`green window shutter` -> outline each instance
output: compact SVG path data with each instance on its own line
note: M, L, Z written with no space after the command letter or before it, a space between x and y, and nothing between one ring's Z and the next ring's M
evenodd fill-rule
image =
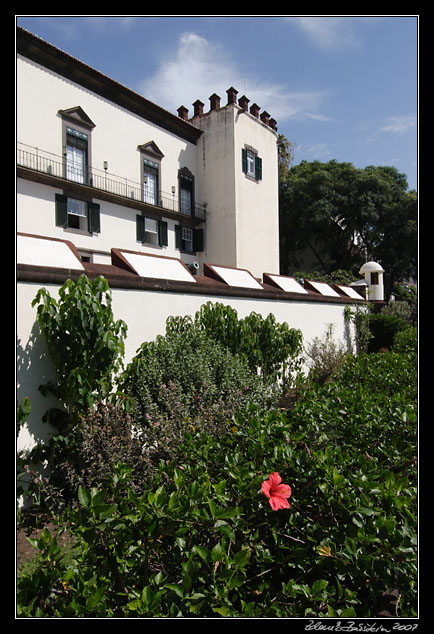
M141 215L136 215L136 240L143 243L145 239L145 226L144 217Z
M56 226L67 227L67 197L63 195L59 194L55 194L55 218Z
M204 230L202 229L195 229L193 233L193 251L198 252L200 252L204 250Z
M182 237L181 226L179 225L175 225L175 247L178 249L182 249Z
M245 173L247 173L247 150L243 148L242 151L242 171Z
M256 156L255 159L255 176L257 180L261 180L262 178L262 160L260 157Z
M158 231L159 245L162 246L168 246L168 223L164 221L159 221L158 226Z
M100 233L101 229L100 228L100 205L95 203L88 203L88 231L91 233Z

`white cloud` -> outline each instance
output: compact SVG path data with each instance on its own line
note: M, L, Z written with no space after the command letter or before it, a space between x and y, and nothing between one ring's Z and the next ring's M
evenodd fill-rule
M398 115L394 116L391 116L381 121L372 121L357 125L357 128L362 131L363 135L359 142L359 146L362 147L377 141L378 137L383 134L402 136L409 133L413 133L417 125L417 117L410 115Z
M268 82L246 74L237 62L232 59L223 47L193 32L186 32L179 38L176 51L169 51L154 74L145 78L139 86L139 91L150 100L173 112L182 105L188 108L192 117L192 103L199 99L204 103L206 112L209 103L208 98L213 93L220 95L222 105L226 104L226 90L232 86L239 91L238 97L245 93L250 100L250 105L255 102L278 121L293 118L306 118L324 120L325 116L318 111L325 95L319 91L304 92L290 91L285 86Z
M379 128L378 132L382 133L382 132L395 134L400 135L405 134L409 132L413 132L417 124L417 116L392 116L387 119L384 125Z
M301 154L304 158L308 158L314 160L322 160L331 157L332 152L328 144L319 142L319 143L308 145L304 145L296 146L295 154Z
M345 46L353 46L358 44L358 40L355 33L354 26L354 18L341 16L336 17L334 16L285 16L285 19L300 29L315 45L324 50L336 49Z

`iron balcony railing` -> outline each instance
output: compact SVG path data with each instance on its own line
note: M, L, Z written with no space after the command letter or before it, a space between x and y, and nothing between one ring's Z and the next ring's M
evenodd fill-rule
M125 177L120 177L105 171L89 167L84 170L82 166L70 162L63 158L43 150L19 142L17 149L17 165L42 173L86 185L99 190L152 205L159 208L184 215L191 216L204 220L206 215L205 206L195 203L191 208L175 196L175 191L171 194L159 191L151 198L145 190L144 186Z

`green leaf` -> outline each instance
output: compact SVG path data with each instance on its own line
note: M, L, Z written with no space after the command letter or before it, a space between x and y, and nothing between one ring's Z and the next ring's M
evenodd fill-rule
M114 512L117 508L117 503L112 504L98 504L91 507L91 509L95 514L99 516L100 519L106 519L112 516Z
M83 487L80 485L78 489L78 498L81 504L85 507L89 507L91 501L91 497L89 492Z
M198 554L204 562L204 563L208 564L210 561L211 557L211 553L209 549L205 547L197 545L195 546L194 546L192 550Z
M327 588L328 584L327 580L320 579L320 580L315 581L312 586L312 595L314 596L318 594Z
M93 611L95 607L99 604L105 592L105 588L101 587L96 590L86 601L86 607L89 611Z
M243 567L248 563L250 556L250 549L246 548L244 548L239 551L238 551L234 557L234 561L237 567Z
M166 588L171 590L175 592L178 597L183 598L184 594L184 590L183 590L182 586L175 584L171 583L167 583L163 586Z
M217 561L221 561L225 554L224 550L219 542L213 548L211 552L211 555L213 563L216 563Z

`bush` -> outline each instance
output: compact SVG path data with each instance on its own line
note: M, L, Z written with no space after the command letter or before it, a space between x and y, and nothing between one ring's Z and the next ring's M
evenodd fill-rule
M225 431L234 413L252 402L264 405L269 404L272 397L271 390L246 364L239 356L231 353L225 346L212 339L202 330L196 327L192 320L188 317L168 320L166 335L157 337L156 341L143 344L123 375L120 387L134 403L133 413L135 421L153 442L161 443L162 439L175 450L183 438L186 431L200 429L217 433L220 428Z
M307 348L307 354L311 361L309 372L309 378L315 382L322 384L331 379L332 376L338 372L348 355L345 347L341 344L337 344L333 339L333 326L331 323L327 329L325 337L322 340L317 336Z
M65 407L68 417L62 411L56 418L62 428L66 420L74 423L95 403L106 397L112 392L115 376L122 364L127 326L122 320L114 321L111 305L111 293L106 278L98 277L92 281L83 274L76 283L69 278L59 290L59 301L55 300L45 288L39 289L31 305L37 305L37 319L47 344L48 351L56 372L57 383L50 382L40 388L43 393L49 391L56 395ZM49 422L56 424L53 411Z
M388 353L347 359L337 382L307 389L291 412L251 408L235 416L232 426L219 436L203 431L187 431L176 459L162 462L145 492L133 491L129 485L131 469L117 465L105 487L79 488L79 508L67 511L63 518L75 537L75 559L66 565L55 541L45 534L37 545L44 561L38 570L18 581L18 616L61 617L287 617L377 617L383 592L397 589L400 594L395 616L415 617L416 563L416 379L414 365L402 354ZM276 470L292 490L289 509L273 511L260 486Z
M389 350L392 348L395 336L399 332L408 328L405 319L395 314L389 314L381 312L377 314L369 314L369 327L372 337L369 342L368 347L368 352L377 352L382 348Z
M301 362L300 355L302 351L302 334L300 330L290 328L286 322L278 323L272 313L265 318L254 312L242 319L238 318L237 311L231 307L221 304L208 302L202 306L195 316L195 326L205 331L208 336L230 350L234 354L240 356L247 364L253 373L258 374L271 383L281 380L285 386L290 383L293 374L300 369Z
M414 326L398 332L395 336L392 348L393 351L398 352L404 353L410 355L416 355L418 350L418 334L417 327Z

